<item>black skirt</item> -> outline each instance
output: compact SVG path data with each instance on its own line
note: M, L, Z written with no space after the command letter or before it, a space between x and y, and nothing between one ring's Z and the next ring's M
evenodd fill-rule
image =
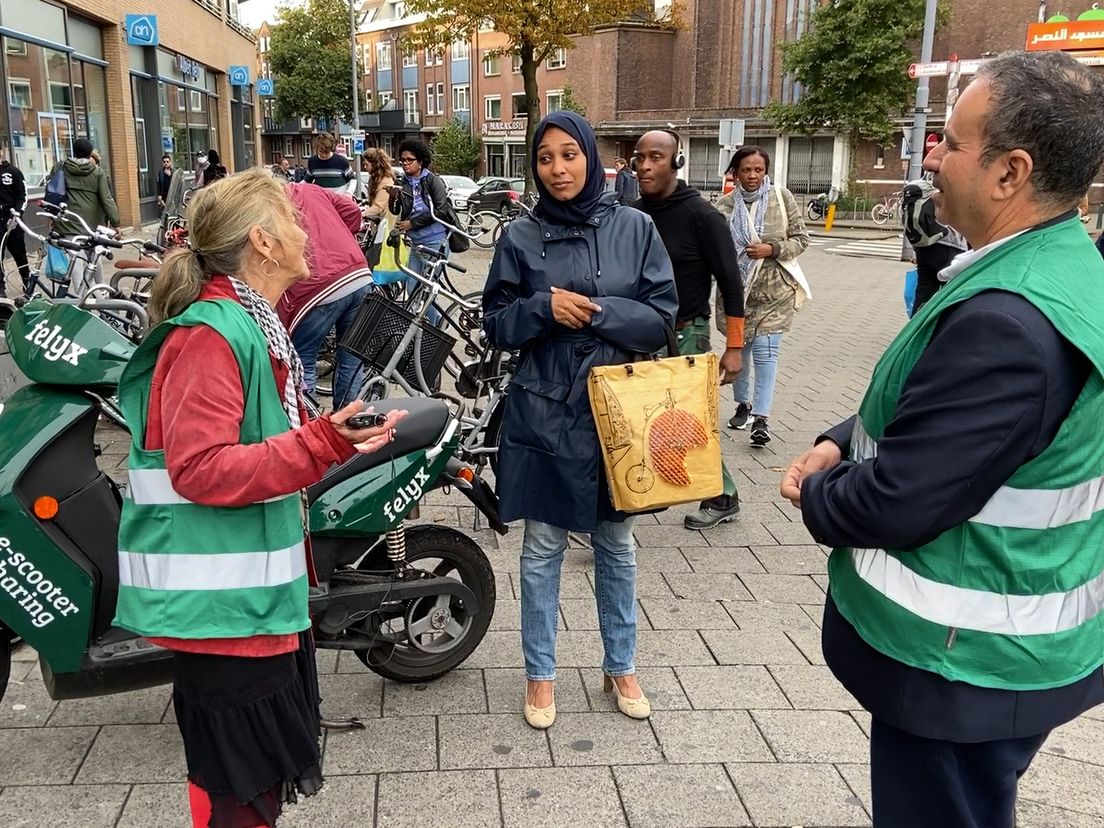
M239 828L261 824L274 827L284 804L296 802L299 794L311 796L321 788L319 691L313 640L309 631L300 634L300 648L295 652L269 657L252 658L175 652L173 702L183 740L189 780L207 793L213 805L209 828Z

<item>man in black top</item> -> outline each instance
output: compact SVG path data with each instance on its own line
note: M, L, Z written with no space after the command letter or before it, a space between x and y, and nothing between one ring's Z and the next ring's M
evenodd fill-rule
M683 164L677 136L670 132L657 130L645 134L636 145L634 164L642 197L632 206L651 216L673 263L679 299L676 333L681 353L692 354L710 351L710 301L715 277L722 296L727 324L726 347L720 361L723 384L731 383L741 370L744 333L743 286L737 263L737 253L725 218L695 190L678 180L677 172ZM689 529L702 530L733 519L739 510L739 499L735 484L725 467L723 494L701 503L699 510L685 518L684 525Z
M7 227L13 210L23 212L26 206L26 188L24 176L20 170L13 165L5 156L0 162L0 236L7 230L3 250L0 250L0 264L4 255L10 254L15 262L23 282L25 289L30 274L25 246L24 231L14 223L8 231ZM4 282L0 278L0 298L6 295Z
M168 154L164 154L161 159L162 166L158 173L157 180L157 200L158 206L164 207L167 200L173 174L172 157Z
M614 168L616 170L615 193L619 204L630 205L639 197L638 185L625 159L619 157L614 160Z
M941 286L938 276L942 270L950 265L954 257L966 250L966 242L956 230L939 222L935 215L935 204L932 198L934 188L927 180L921 180L907 183L903 191L904 225L905 235L914 251L918 277L916 293L910 315L915 315L927 301L931 299Z

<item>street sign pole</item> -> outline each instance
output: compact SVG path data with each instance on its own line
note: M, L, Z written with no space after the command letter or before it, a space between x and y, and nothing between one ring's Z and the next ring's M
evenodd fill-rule
M929 106L929 77L925 74L919 73L914 113L914 121L910 143L910 156L907 181L914 180L920 177L924 155L923 151ZM925 18L920 59L922 63L930 63L932 56L937 7L937 0L926 0ZM911 251L907 239L903 238L901 260L906 261L911 260Z
M348 0L350 25L350 49L351 55L353 122L351 131L354 135L360 130L359 113L359 86L356 33L357 27L353 0ZM354 169L355 193L358 198L362 195L360 174L362 158L363 142L360 143L361 150L354 153ZM355 148L355 138L351 136Z

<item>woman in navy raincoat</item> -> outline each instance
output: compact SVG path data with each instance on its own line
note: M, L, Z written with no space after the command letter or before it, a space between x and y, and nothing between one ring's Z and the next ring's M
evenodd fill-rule
M651 709L635 678L636 617L633 518L613 509L600 457L598 439L587 396L587 374L592 366L629 362L635 355L656 352L667 342L666 328L674 325L678 302L671 262L649 216L616 203L613 193L605 193L604 171L591 125L573 112L552 113L537 126L531 163L540 198L532 216L512 221L496 249L483 298L485 332L494 347L520 350L521 358L507 398L500 443L497 482L503 520L526 520L521 563L522 641L528 682L523 712L530 725L544 729L554 722L555 645L561 565L570 530L590 533L595 559L595 585L604 651L605 690L615 692L620 710L633 718L647 718Z

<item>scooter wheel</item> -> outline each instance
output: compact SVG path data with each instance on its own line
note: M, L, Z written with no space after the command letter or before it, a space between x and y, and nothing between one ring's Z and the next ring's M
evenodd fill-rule
M460 600L447 595L410 602L403 617L385 622L389 632L404 632L407 641L396 644L388 643L353 652L369 669L385 678L404 683L424 682L440 677L465 661L481 642L493 617L495 601L495 580L491 563L478 544L461 532L447 527L422 525L406 529L406 556L408 563L437 575L457 578L476 594L480 611L472 613ZM379 561L374 548L361 563L361 568L379 570Z

